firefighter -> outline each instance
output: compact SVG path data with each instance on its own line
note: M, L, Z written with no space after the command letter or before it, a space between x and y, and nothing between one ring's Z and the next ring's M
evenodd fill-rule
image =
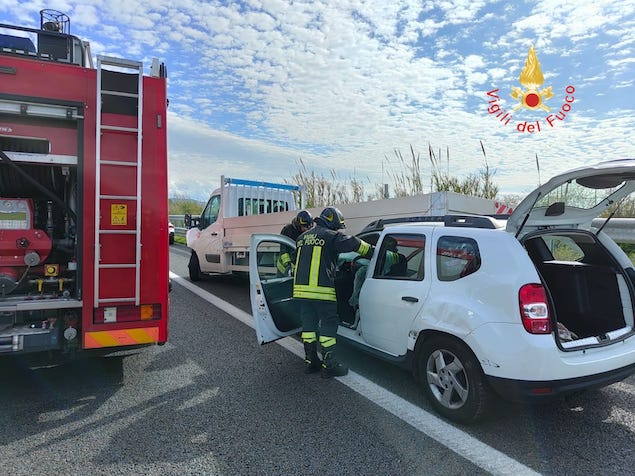
M293 297L299 301L302 324L302 339L305 351L305 374L320 371L323 378L347 375L348 368L336 360L336 336L339 320L337 313L337 301L334 280L338 254L353 251L365 257L370 257L374 251L372 246L356 237L346 235L339 230L345 228L344 217L338 209L327 206L315 220L317 226L300 235L297 240ZM323 360L321 363L318 355L318 338Z
M294 241L296 241L299 236L313 226L313 218L309 211L302 210L293 218L292 222L284 226L281 231L280 234L288 237ZM294 251L285 247L277 262L277 268L280 276L288 276L292 274L294 265L292 257Z

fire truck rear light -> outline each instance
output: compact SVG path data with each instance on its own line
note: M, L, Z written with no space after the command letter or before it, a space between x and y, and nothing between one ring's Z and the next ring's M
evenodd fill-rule
M519 305L521 318L523 325L527 332L534 334L551 334L551 324L547 302L546 293L542 285L538 284L526 284L519 290Z
M140 316L142 320L145 320L152 319L154 314L153 306L151 305L142 305L140 311Z
M140 306L112 306L97 308L94 312L94 323L102 324L100 323L128 322L144 320L157 320L161 318L161 306L158 304L145 304Z

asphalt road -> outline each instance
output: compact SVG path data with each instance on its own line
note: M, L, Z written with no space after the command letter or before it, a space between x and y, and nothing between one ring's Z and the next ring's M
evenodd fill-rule
M501 402L492 418L475 426L455 426L435 418L409 373L345 346L343 357L351 366L352 378L326 380L302 373L302 359L277 343L259 347L253 329L233 316L237 313L223 311L188 289L189 281L176 280L171 295L170 338L168 344L108 358L90 359L59 367L27 368L17 359L0 359L0 473L11 475L67 474L114 475L118 474L321 475L457 475L522 472L561 475L632 475L635 462L635 379L538 407L525 407ZM249 314L248 282L242 277L205 279L197 286ZM186 277L187 250L176 245L171 248L171 271ZM482 462L501 454L519 466ZM394 409L408 407L406 415Z

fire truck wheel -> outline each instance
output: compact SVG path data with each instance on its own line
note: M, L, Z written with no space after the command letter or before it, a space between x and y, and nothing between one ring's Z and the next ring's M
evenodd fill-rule
M201 281L201 274L199 262L198 258L195 251L192 252L188 266L189 274L191 281Z

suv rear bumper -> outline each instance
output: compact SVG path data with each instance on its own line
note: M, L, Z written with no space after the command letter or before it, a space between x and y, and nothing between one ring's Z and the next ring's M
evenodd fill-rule
M635 363L625 367L598 374L568 379L549 381L525 381L486 376L488 382L495 392L507 400L518 402L537 402L549 400L555 397L568 394L587 389L600 388L620 381L635 374Z

